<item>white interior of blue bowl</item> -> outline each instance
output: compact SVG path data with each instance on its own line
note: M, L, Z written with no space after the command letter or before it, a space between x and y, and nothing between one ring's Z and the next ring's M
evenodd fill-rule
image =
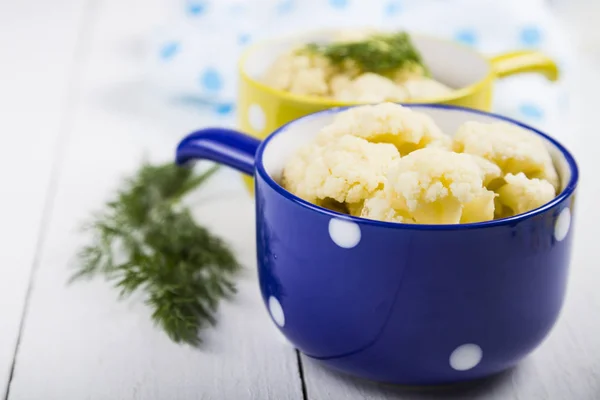
M310 142L319 131L323 127L331 122L335 114L335 110L327 111L307 116L286 125L279 130L267 143L263 153L263 163L265 170L271 178L279 183L282 171L286 162L298 148ZM473 121L485 123L500 122L511 123L502 118L487 114L463 109L438 107L416 106L417 110L431 116L443 132L451 136L456 132L459 126L468 121ZM554 164L561 179L561 190L564 190L571 178L571 171L564 155L552 142L542 137L553 159ZM534 135L538 135L534 131L530 131Z
M421 53L425 63L431 71L433 78L455 89L466 87L482 80L489 74L489 63L482 55L465 46L442 39L413 33L411 37L415 45ZM267 42L257 46L248 54L242 67L246 74L256 80L262 80L267 70L277 57L301 45L311 42L327 42L332 36L334 31L325 31L311 32L286 38L282 38Z

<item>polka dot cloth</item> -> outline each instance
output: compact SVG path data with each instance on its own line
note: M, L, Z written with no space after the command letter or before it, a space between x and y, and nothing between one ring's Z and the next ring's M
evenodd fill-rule
M289 13L293 11L294 5L294 0L281 0L277 6L277 10L280 15Z
M402 7L401 2L397 1L392 1L385 5L385 12L386 16L393 16L398 14L402 11Z
M195 17L201 15L206 11L207 5L205 1L190 1L187 6L187 11L190 16Z
M470 46L473 46L477 44L477 34L474 30L470 29L461 29L455 34L454 39L457 41Z
M333 7L337 9L344 9L348 4L349 0L329 0L329 4Z
M541 44L542 38L542 33L539 27L535 26L529 26L523 28L520 32L520 41L524 46L531 47L535 47Z
M179 49L179 43L175 42L169 42L165 44L164 44L162 48L160 50L160 55L159 55L163 60L167 60L171 58L176 54Z
M198 98L210 106L204 109L212 115L233 117L234 108L222 104L235 104L237 96L237 62L242 51L250 44L269 37L287 35L310 29L359 26L379 26L385 29L397 29L401 27L453 40L490 55L521 49L539 49L560 60L562 77L568 77L567 61L571 59L571 46L545 3L534 0L508 0L500 2L492 0L368 0L253 0L250 7L248 0L181 0L172 2L174 18L152 38L148 61L151 80L169 96L176 98ZM566 85L548 82L533 73L497 81L494 99L494 111L525 122L556 136L570 134L565 95ZM256 109L246 111L259 130L266 118Z
M222 79L220 73L215 68L209 67L203 71L201 78L201 83L205 90L210 91L219 91L222 87Z

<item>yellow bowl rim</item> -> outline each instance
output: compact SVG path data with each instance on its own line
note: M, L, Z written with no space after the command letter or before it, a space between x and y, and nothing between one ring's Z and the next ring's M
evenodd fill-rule
M253 53L259 49L287 39L293 39L308 34L306 33L333 32L338 29L321 29L300 33L290 34L273 39L266 39L249 46L242 54L238 62L238 72L244 81L273 96L279 97L283 99L295 102L328 107L340 107L367 104L363 102L357 102L339 101L331 98L296 94L275 88L264 83L260 80L254 78L247 74L244 67L247 60ZM415 101L404 101L408 104L412 103L425 104L444 103L464 98L474 93L478 92L495 78L495 75L491 61L481 53L464 44L436 36L415 32L408 32L411 36L416 35L444 42L452 46L458 47L468 51L481 58L488 64L488 74L480 80L468 86L455 90L449 95Z

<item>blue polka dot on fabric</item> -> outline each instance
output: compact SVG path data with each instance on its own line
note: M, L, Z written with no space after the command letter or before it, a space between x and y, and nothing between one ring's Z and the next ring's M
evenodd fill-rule
M530 26L522 29L520 33L520 41L522 45L529 46L538 46L542 41L542 34L539 28L534 26Z
M201 77L201 83L203 87L207 90L212 92L220 90L222 88L223 84L221 76L218 71L213 68L207 68L203 73Z
M245 45L249 43L251 39L251 35L246 33L243 33L238 35L238 44L243 45Z
M203 1L198 0L194 1L188 2L187 9L188 14L189 14L193 16L197 16L203 14L206 10L207 6L205 2Z
M390 2L386 4L384 11L386 16L392 16L397 14L401 12L402 11L401 2L399 1L390 1Z
M215 105L214 109L217 114L222 115L228 115L232 113L235 108L235 107L233 103L220 103Z
M245 5L241 4L233 4L230 9L230 13L235 16L244 14L246 12L246 8Z
M477 35L473 30L469 29L465 29L458 31L454 36L455 40L464 44L472 46L476 44L478 40Z
M280 1L277 5L276 9L279 14L286 14L292 11L294 7L294 0L280 0Z
M539 120L543 118L544 114L542 108L537 105L530 103L524 103L519 106L519 110L520 114L527 118Z
M179 43L175 42L171 42L164 44L160 49L159 53L159 57L164 60L167 60L173 58L180 48Z
M329 4L333 7L338 9L342 9L346 7L348 5L349 1L347 0L329 0Z

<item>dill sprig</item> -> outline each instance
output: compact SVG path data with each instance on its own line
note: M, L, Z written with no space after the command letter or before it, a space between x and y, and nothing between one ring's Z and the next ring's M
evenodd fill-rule
M370 72L385 75L406 67L416 64L422 67L426 74L429 74L421 55L412 42L409 34L405 32L395 32L397 33L369 35L365 40L345 42L335 42L323 44L315 43L308 43L301 51L321 55L327 58L335 65L341 65L350 59L358 68L364 72Z
M101 275L119 289L121 297L129 295L138 289L146 293L146 302L153 310L152 318L168 335L173 341L187 343L195 346L200 343L199 330L208 324L212 326L215 322L214 313L221 299L234 293L233 275L240 267L233 253L223 241L195 222L189 209L180 203L182 197L205 182L218 168L214 167L201 174L194 174L192 169L179 167L174 164L152 165L144 163L134 175L125 180L113 200L108 201L101 212L97 213L83 228L91 237L91 243L83 247L78 254L78 269L71 280Z

